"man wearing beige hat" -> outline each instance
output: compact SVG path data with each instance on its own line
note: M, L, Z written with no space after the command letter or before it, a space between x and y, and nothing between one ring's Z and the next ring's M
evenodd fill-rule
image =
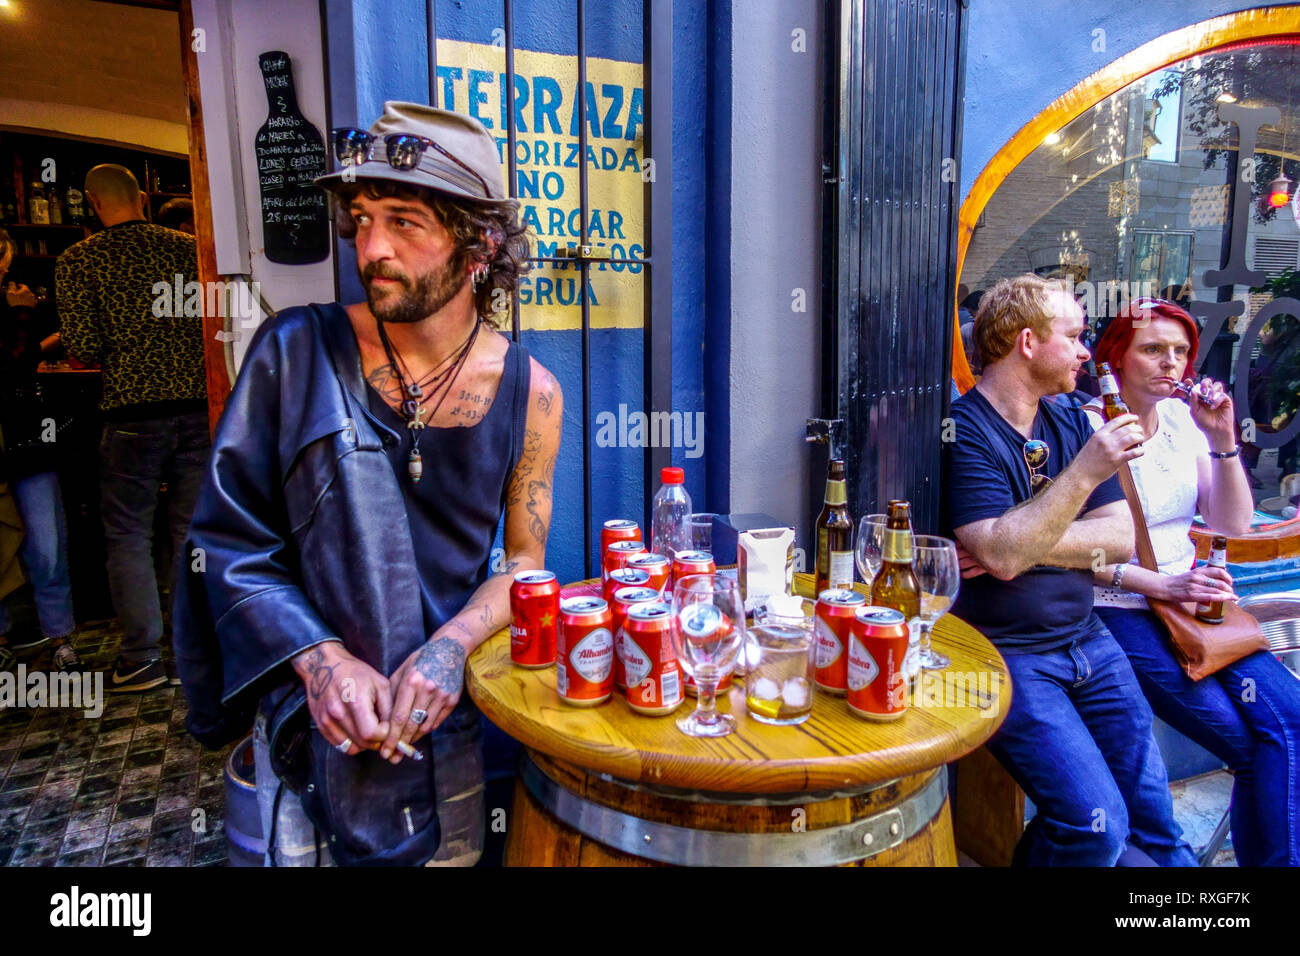
M563 396L553 376L487 318L507 304L529 253L516 202L505 195L495 142L481 125L465 116L416 104L390 102L371 130L336 129L333 148L343 170L316 181L334 195L339 234L353 243L366 301L290 309L257 331L218 429L185 555L203 554L203 567L186 558L176 632L178 660L190 708L187 727L214 748L242 735L253 722L259 796L270 865L470 863L479 857L484 831L482 754L478 713L462 690L465 656L509 621L509 586L515 572L544 567L553 471L560 443ZM504 514L505 569L489 576L489 553Z

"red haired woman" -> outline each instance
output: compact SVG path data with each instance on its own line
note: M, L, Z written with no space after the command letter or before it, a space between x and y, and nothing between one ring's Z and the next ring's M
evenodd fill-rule
M1236 441L1234 405L1221 384L1206 380L1200 384L1210 402L1193 398L1190 407L1174 395L1174 386L1191 373L1198 347L1198 328L1186 311L1164 300L1138 300L1113 319L1096 345L1096 362L1108 362L1116 374L1125 404L1138 416L1147 436L1143 456L1130 464L1149 529L1159 573L1147 571L1136 563L1109 565L1096 573L1095 610L1125 651L1155 714L1224 761L1236 774L1230 818L1234 849L1240 865L1300 865L1300 682L1267 651L1253 654L1196 683L1187 677L1172 654L1164 626L1146 604L1147 596L1179 602L1236 600L1230 575L1221 569L1195 566L1195 549L1187 534L1198 509L1210 526L1229 536L1247 532L1254 505ZM1085 408L1096 427L1101 426L1100 399Z

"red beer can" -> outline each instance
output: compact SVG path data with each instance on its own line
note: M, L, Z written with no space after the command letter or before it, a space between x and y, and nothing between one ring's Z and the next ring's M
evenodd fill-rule
M731 618L713 606L707 605L708 611L713 613L700 614L694 618L697 627L713 630L721 628L729 632L734 626ZM698 696L698 687L693 677L683 667L684 687L687 693L692 696ZM718 684L717 691L720 694L730 689L734 671L726 674ZM738 653L744 653L743 645Z
M603 585L603 592L605 600L613 606L614 596L618 590L627 587L647 587L650 579L649 573L641 569L629 568L622 568L613 570Z
M615 651L614 666L614 676L615 686L621 690L625 690L627 686L622 660L618 653L622 627L629 609L638 604L657 602L661 599L659 593L646 586L623 586L616 590L610 603L612 618L611 630L614 636ZM622 569L623 573L637 569Z
M643 538L638 523L630 519L611 519L603 522L600 541L600 552L603 556L612 542L620 540L634 540L639 541Z
M602 598L584 596L565 599L560 602L556 684L560 699L575 706L593 706L608 700L612 693L614 648L610 626L612 618L609 606Z
M674 582L680 580L685 576L693 574L711 574L716 572L716 566L711 553L699 551L682 551L675 555L672 562L672 578Z
M627 567L643 570L649 573L650 581L647 586L654 589L662 595L669 582L672 567L669 558L661 554L647 553L630 558L627 563Z
M614 541L605 549L603 561L603 579L607 579L610 572L616 569L628 567L629 559L648 552L642 542L633 540Z
M673 625L671 607L661 602L633 604L627 611L626 619L616 645L627 675L627 702L634 711L649 715L669 714L683 702L681 671L672 645L671 630Z
M850 639L850 631L856 610L866 604L866 596L850 589L826 589L819 594L815 610L814 627L815 681L820 688L832 694L845 695L847 688L847 652Z
M545 570L528 570L515 573L510 591L512 621L510 629L512 662L524 668L541 668L554 664L556 659L560 587L555 573Z
M898 719L906 710L906 680L903 674L903 666L909 643L910 632L903 613L891 608L864 606L857 609L851 624L847 666L847 702L851 711L860 717L881 721Z

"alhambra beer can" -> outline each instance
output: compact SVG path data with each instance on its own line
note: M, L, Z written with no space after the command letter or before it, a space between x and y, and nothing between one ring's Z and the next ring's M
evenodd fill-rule
M847 589L826 589L819 594L815 609L814 632L815 681L820 688L830 693L843 696L847 689L847 665L851 626L857 609L866 604L866 597L861 593Z
M622 540L613 542L605 549L602 568L603 572L603 578L607 579L610 572L614 570L627 567L631 558L647 553L647 550L642 542L635 540Z
M640 541L642 537L638 523L630 519L611 519L604 522L601 531L600 550L603 565L603 557L606 553L609 545L618 540L631 540Z
M687 575L698 574L711 574L716 572L716 566L712 556L709 552L695 551L682 551L675 554L672 563L672 581L678 581Z
M635 604L628 609L617 646L627 677L627 702L635 712L650 715L671 714L683 701L682 674L672 645L671 632L673 624L671 607L661 602Z
M647 553L630 558L627 563L627 567L646 571L650 577L648 587L652 588L662 595L667 587L671 573L671 564L669 558L661 554Z
M616 590L610 603L612 619L611 630L614 636L615 650L614 665L614 683L617 688L625 690L627 686L622 659L618 652L622 629L629 609L638 604L657 602L661 599L659 593L643 585L621 587ZM625 572L636 569L621 569Z
M556 685L561 700L576 706L593 706L608 700L613 690L613 671L614 649L609 604L601 598L584 596L565 599L560 601L560 625L558 635Z
M512 663L525 668L543 668L556 662L560 587L555 573L544 570L528 570L515 573L510 591L512 618L510 630Z
M614 597L618 590L628 587L644 587L648 586L650 579L649 573L641 569L629 568L622 568L613 570L603 586L603 595L613 610Z
M906 711L906 680L903 673L903 666L911 635L903 613L893 609L874 606L863 606L856 609L850 629L847 668L847 702L851 711L858 716L874 720L895 720Z

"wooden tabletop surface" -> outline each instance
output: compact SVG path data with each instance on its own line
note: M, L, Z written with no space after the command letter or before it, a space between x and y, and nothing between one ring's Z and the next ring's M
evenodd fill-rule
M648 717L632 712L619 692L597 707L579 708L562 703L556 691L554 667L534 671L512 665L508 629L496 633L472 654L467 665L467 686L475 702L495 724L530 748L586 768L626 779L696 790L757 793L814 790L879 783L951 762L982 745L1002 723L1011 696L1005 663L992 644L968 624L948 614L935 625L934 645L953 661L945 671L929 671L902 719L881 724L853 716L842 698L818 692L810 719L800 726L770 726L747 718L743 687L736 682L728 694L719 694L718 707L737 717L737 732L719 739L691 738L679 732L674 721L696 705L692 697L670 716ZM795 592L810 597L811 575L796 574Z

